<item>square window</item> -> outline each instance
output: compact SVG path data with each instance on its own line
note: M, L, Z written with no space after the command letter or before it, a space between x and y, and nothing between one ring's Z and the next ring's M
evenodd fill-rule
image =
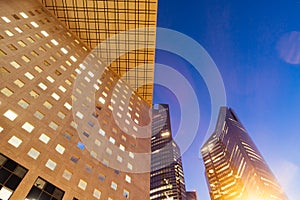
M56 167L57 165L58 164L50 159L48 159L47 163L45 165L46 167L53 171Z
M9 89L5 87L5 89L4 87L1 91L1 93L8 97L10 97L13 93L14 92Z
M117 159L121 164L123 160L123 158L122 157L118 155L117 158Z
M54 94L53 92L51 96L53 96L51 97L58 101L60 98L60 96L54 92Z
M47 88L47 87L44 83L40 82L38 85L42 90L46 90Z
M86 182L83 180L81 178L78 184L78 187L83 190L85 190L87 186L87 182Z
M29 95L35 99L36 99L40 96L39 95L36 91L32 90L31 90L29 94L31 94Z
M101 192L99 190L95 189L94 188L93 196L98 199L100 199L101 195Z
M57 114L58 117L62 119L64 119L66 115L63 113L59 111Z
M10 199L11 194L12 196L13 191L11 189L4 187L3 186L0 190L0 199L6 200Z
M36 160L39 156L40 154L40 152L33 148L31 148L27 154L28 156Z
M125 198L129 198L129 192L128 191L124 189L123 191L123 195Z
M22 140L15 136L12 136L8 141L8 143L17 148L19 147L22 142Z
M61 146L63 145L57 144L57 145L55 149L58 153L63 154L65 150L65 147Z
M70 180L72 176L72 173L70 171L66 170L64 170L62 177L66 179L66 180Z
M26 72L24 75L30 80L34 79L34 77L30 72Z
M22 126L23 129L29 133L31 133L34 129L35 127L31 124L29 122L25 122Z
M126 182L131 183L131 177L127 175L126 174L125 180Z
M132 168L133 168L131 163L128 163L127 166L128 169L132 170Z
M27 109L27 108L29 105L30 104L23 99L21 99L18 103L18 105L22 107L23 109Z
M34 116L40 120L42 120L44 118L44 114L38 111L37 110L34 114Z
M18 114L11 110L7 110L4 114L5 117L12 121L14 121L18 116Z
M111 187L113 190L117 190L117 184L116 183L112 181L111 186Z
M112 144L115 144L115 139L112 137L110 137L109 140Z
M50 137L43 133L42 133L39 138L39 140L46 144L50 141Z
M42 104L48 109L51 109L52 108L52 104L50 102L46 101Z
M85 146L82 142L78 142L77 145L78 148L82 150L84 150Z
M18 79L14 81L15 86L16 85L20 88L21 88L25 85L24 84L21 80Z
M10 62L11 66L12 66L16 69L20 68L22 66L20 64L15 61L11 61L13 62Z
M54 130L57 130L58 126L59 125L54 122L52 120L49 125L50 128Z

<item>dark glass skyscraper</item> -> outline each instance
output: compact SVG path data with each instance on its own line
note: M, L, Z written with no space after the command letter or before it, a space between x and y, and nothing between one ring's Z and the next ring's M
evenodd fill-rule
M187 200L198 200L197 196L197 192L195 191L188 191L186 192Z
M158 104L153 106L152 121L152 132L151 149L152 153L151 158L151 176L150 199L153 200L171 199L182 200L186 200L186 195L184 177L181 158L180 149L174 141L172 137L171 126L170 122L169 109L168 105L162 104Z
M231 108L221 107L215 131L202 147L201 150L206 170L206 176L212 200L266 200L286 200L287 198L270 169L252 140L238 118Z

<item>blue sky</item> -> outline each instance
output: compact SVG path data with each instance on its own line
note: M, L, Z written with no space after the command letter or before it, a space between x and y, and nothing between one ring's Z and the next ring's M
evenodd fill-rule
M184 34L198 42L208 53L218 68L224 83L227 99L227 105L233 108L255 142L266 160L291 200L297 200L299 195L300 163L300 147L299 143L300 139L300 85L300 1L239 1L195 0L183 1L159 0L158 11L158 27L168 28ZM211 115L211 97L205 80L185 58L180 57L172 52L157 49L156 62L174 68L188 80L197 96L200 113L199 128L192 143L183 155L185 178L187 189L192 190L197 190L199 199L209 200L207 186L203 175L204 171L202 160L199 156L199 150L202 144L210 122ZM171 111L173 135L178 134L181 118L180 108L185 110L187 105L179 101L174 93L167 87L156 85L154 92L154 103L169 103ZM182 84L178 82L177 86L183 91L180 95L184 94L185 88L181 88ZM160 82L156 77L154 82ZM188 49L191 53L194 49Z

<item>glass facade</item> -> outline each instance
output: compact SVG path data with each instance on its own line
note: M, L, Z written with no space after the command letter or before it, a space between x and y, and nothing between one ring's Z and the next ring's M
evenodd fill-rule
M186 195L184 177L181 158L180 150L175 142L172 137L171 126L170 122L169 109L168 105L164 104L157 104L153 106L152 119L152 130L151 149L152 153L151 158L151 170L150 199L153 200L169 199L186 200Z
M67 28L77 35L79 39L83 41L89 48L94 50L95 54L101 57L103 61L109 65L112 70L119 74L131 87L136 88L139 94L151 105L152 103L152 98L154 67L156 26L157 4L157 0L120 0L116 1L100 0L95 1L87 0L76 1L70 0L39 0L43 5L62 22L64 23Z
M234 200L240 199L247 200L251 200L255 199L260 200L287 200L287 198L270 169L244 127L231 108L221 107L218 120L215 131L202 147L201 150L206 170L205 174L206 176L212 200L221 200L225 199Z

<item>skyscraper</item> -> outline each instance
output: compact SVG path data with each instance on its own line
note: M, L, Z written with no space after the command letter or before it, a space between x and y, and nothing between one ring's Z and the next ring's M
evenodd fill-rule
M188 191L186 192L187 198L187 200L198 200L197 196L197 192L195 191Z
M270 169L252 140L238 118L231 108L221 107L215 131L202 147L201 150L206 170L206 176L210 192L211 200L217 200L230 199L235 200L239 199L248 200L286 200L287 198Z
M157 0L119 0L115 1L109 0L82 0L78 1L70 0L39 0L51 13L64 23L66 27L78 36L89 48L94 49L95 54L99 55L105 63L109 64L111 69L117 73L133 88L136 88L139 94L151 105L152 101L153 82L154 72L155 45L157 9Z
M180 149L172 138L172 134L170 120L169 109L168 105L164 104L157 104L153 106L152 115L152 130L151 149L152 153L151 160L151 170L150 199L153 200L171 199L182 200L186 200L186 195L184 177L181 158Z
M0 92L0 199L89 199L138 199L142 196L149 200L150 176L151 126L149 112L150 106L127 84L115 73L111 70L77 37L69 30L36 0L29 0L23 1L12 0L8 1L0 1L1 12L0 21Z

